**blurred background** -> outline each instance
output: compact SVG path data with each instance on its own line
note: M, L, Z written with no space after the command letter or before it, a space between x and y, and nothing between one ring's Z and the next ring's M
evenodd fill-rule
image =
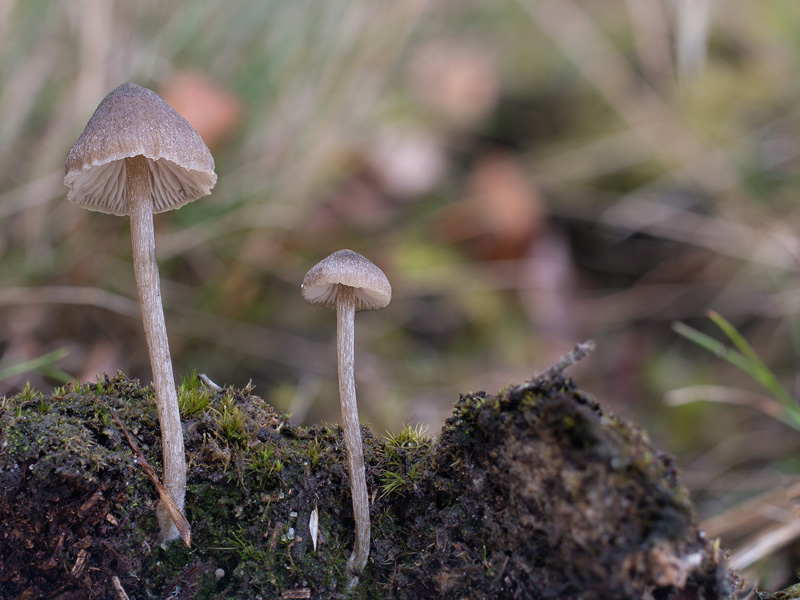
M675 334L671 323L681 321L723 339L704 314L714 308L736 325L788 390L794 394L800 338L800 203L800 5L794 0L459 0L331 1L2 0L0 9L0 348L5 368L63 349L69 353L38 371L4 378L0 393L12 394L28 381L45 390L59 384L57 370L86 381L119 370L148 382L150 373L132 269L128 219L85 211L67 202L63 166L67 153L102 97L129 80L157 91L195 126L215 155L219 181L211 196L155 219L167 324L176 374L203 373L221 385L247 385L301 423L339 422L334 312L304 303L299 290L305 272L328 253L347 247L362 253L387 272L394 300L382 311L356 314L356 374L362 419L378 434L421 422L437 432L459 394L522 383L588 337L598 344L596 353L569 372L607 407L644 426L658 447L675 455L702 519L725 515L711 532L737 551L767 547L741 563L765 587L795 582L799 559L793 479L800 470L798 432L752 408L764 398L757 384L729 364ZM729 529L761 515L750 537ZM756 497L738 517L725 509Z

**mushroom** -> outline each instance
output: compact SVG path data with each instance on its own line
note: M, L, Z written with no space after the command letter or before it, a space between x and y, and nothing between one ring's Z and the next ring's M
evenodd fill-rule
M359 572L365 567L369 553L370 533L370 520L361 435L357 410L354 374L354 311L380 309L391 301L391 287L383 271L363 256L351 250L345 249L331 254L309 270L302 284L302 293L305 300L310 303L334 308L337 313L337 351L340 399L343 419L343 428L349 471L355 526L355 540L353 552L348 561L349 566Z
M216 182L213 157L201 138L187 121L153 91L128 82L113 90L100 103L66 159L64 183L69 187L68 200L90 210L121 216L130 215L133 265L151 365L162 438L165 487L179 509L183 511L186 485L186 467L182 429L162 304L158 270L156 261L153 214L177 208L208 194ZM159 503L157 513L163 542L178 537L178 532L163 504Z

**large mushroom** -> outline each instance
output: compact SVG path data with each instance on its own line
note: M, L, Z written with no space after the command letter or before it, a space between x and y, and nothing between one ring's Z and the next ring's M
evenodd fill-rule
M354 375L354 316L356 311L379 309L389 304L391 297L391 287L383 271L370 261L354 251L345 249L331 254L309 270L302 284L302 295L307 302L332 308L337 311L337 348L340 400L343 420L342 424L348 463L355 524L355 539L354 548L348 562L355 571L361 572L365 566L369 555L370 533L370 519L361 434L358 416Z
M165 487L179 509L183 511L186 485L186 465L180 416L161 298L158 268L156 260L153 214L178 208L208 194L216 182L213 157L201 138L187 121L153 91L128 82L113 90L101 102L67 157L65 183L69 188L68 200L87 209L121 216L130 215L133 263L144 327L151 364L162 438ZM179 534L165 506L160 503L157 512L163 541L175 539Z

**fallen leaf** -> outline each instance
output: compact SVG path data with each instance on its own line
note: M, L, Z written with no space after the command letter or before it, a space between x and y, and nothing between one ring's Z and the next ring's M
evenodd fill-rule
M143 454L138 447L135 442L116 415L112 412L112 417L120 428L125 436L132 449L137 456L137 460L146 474L149 476L155 485L160 497L162 503L166 508L178 531L181 538L188 548L191 543L191 529L189 523L167 490L161 483L153 468L147 462Z

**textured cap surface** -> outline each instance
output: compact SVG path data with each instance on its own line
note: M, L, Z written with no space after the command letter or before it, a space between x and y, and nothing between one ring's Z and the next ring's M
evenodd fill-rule
M355 288L356 311L378 309L387 306L391 299L391 287L383 271L373 263L360 254L345 248L330 255L311 268L305 277L301 287L303 297L308 303L336 308L336 297L339 285L346 285Z
M151 173L151 183L154 213L175 209L208 194L216 182L214 159L202 139L187 121L155 92L132 83L125 83L109 93L101 102L68 155L65 167L65 184L69 187L68 200L91 210L118 215L128 215L125 185L126 177L125 158L141 155L145 156Z

